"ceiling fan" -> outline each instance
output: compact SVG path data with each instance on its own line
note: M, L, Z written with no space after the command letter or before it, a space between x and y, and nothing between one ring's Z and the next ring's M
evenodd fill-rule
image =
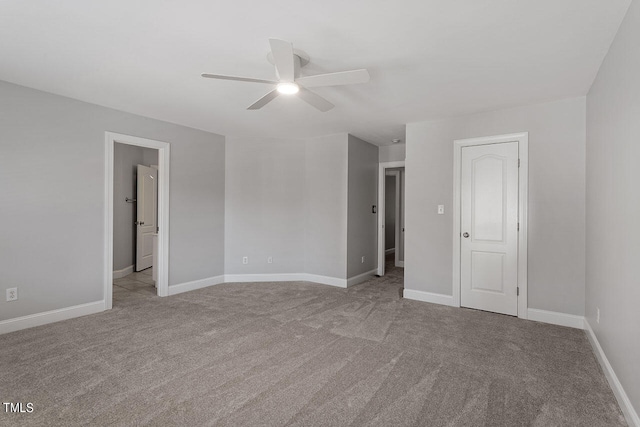
M299 77L299 69L309 63L309 56L300 50L294 49L292 43L283 40L269 39L271 51L266 58L275 66L277 80L270 80L213 74L203 73L202 77L208 78L268 84L277 86L246 109L251 110L256 110L263 107L281 94L290 95L297 94L298 97L312 106L323 112L329 111L334 105L322 97L307 89L311 87L334 86L369 82L370 75L366 69L362 69L309 76Z

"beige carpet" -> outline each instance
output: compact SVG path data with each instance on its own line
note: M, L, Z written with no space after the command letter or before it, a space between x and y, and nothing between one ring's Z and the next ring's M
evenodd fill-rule
M583 331L465 309L458 309L401 299L402 269L393 269L385 276L345 290L306 282L226 284L161 299L135 287L118 289L112 311L0 336L0 399L4 402L33 402L34 413L16 414L0 413L0 425L113 425L326 426L612 426L626 424Z

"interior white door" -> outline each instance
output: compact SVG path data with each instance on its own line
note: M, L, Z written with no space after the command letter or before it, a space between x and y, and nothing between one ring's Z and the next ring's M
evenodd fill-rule
M461 161L461 237L460 251L461 306L511 315L518 315L518 189L518 142L513 142L463 147Z
M140 271L153 266L153 236L157 230L157 169L141 165L137 165L137 212L136 266L136 271Z

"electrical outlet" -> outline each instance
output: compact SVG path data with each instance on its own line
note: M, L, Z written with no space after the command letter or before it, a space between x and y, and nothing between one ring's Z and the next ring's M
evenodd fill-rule
M6 301L16 301L18 298L18 292L17 288L9 288L7 289L6 290Z
M600 310L598 307L596 310L596 321L599 325L600 321Z
M247 256L244 256L242 259L242 263L244 264L248 264L249 262L249 260Z
M444 213L444 205L438 205L437 209L437 213L440 215L443 215Z
M362 256L361 261L361 263L364 263L365 261L365 256Z
M270 255L267 259L267 263L270 264L274 263L273 262L273 257L271 256Z

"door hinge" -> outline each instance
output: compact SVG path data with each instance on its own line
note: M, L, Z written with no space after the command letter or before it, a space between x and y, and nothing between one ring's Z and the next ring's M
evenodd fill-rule
M517 287L517 296L519 296L519 287Z
M517 223L517 231L521 230L520 229L520 225L521 224Z
M518 167L520 167L520 159L518 159Z

